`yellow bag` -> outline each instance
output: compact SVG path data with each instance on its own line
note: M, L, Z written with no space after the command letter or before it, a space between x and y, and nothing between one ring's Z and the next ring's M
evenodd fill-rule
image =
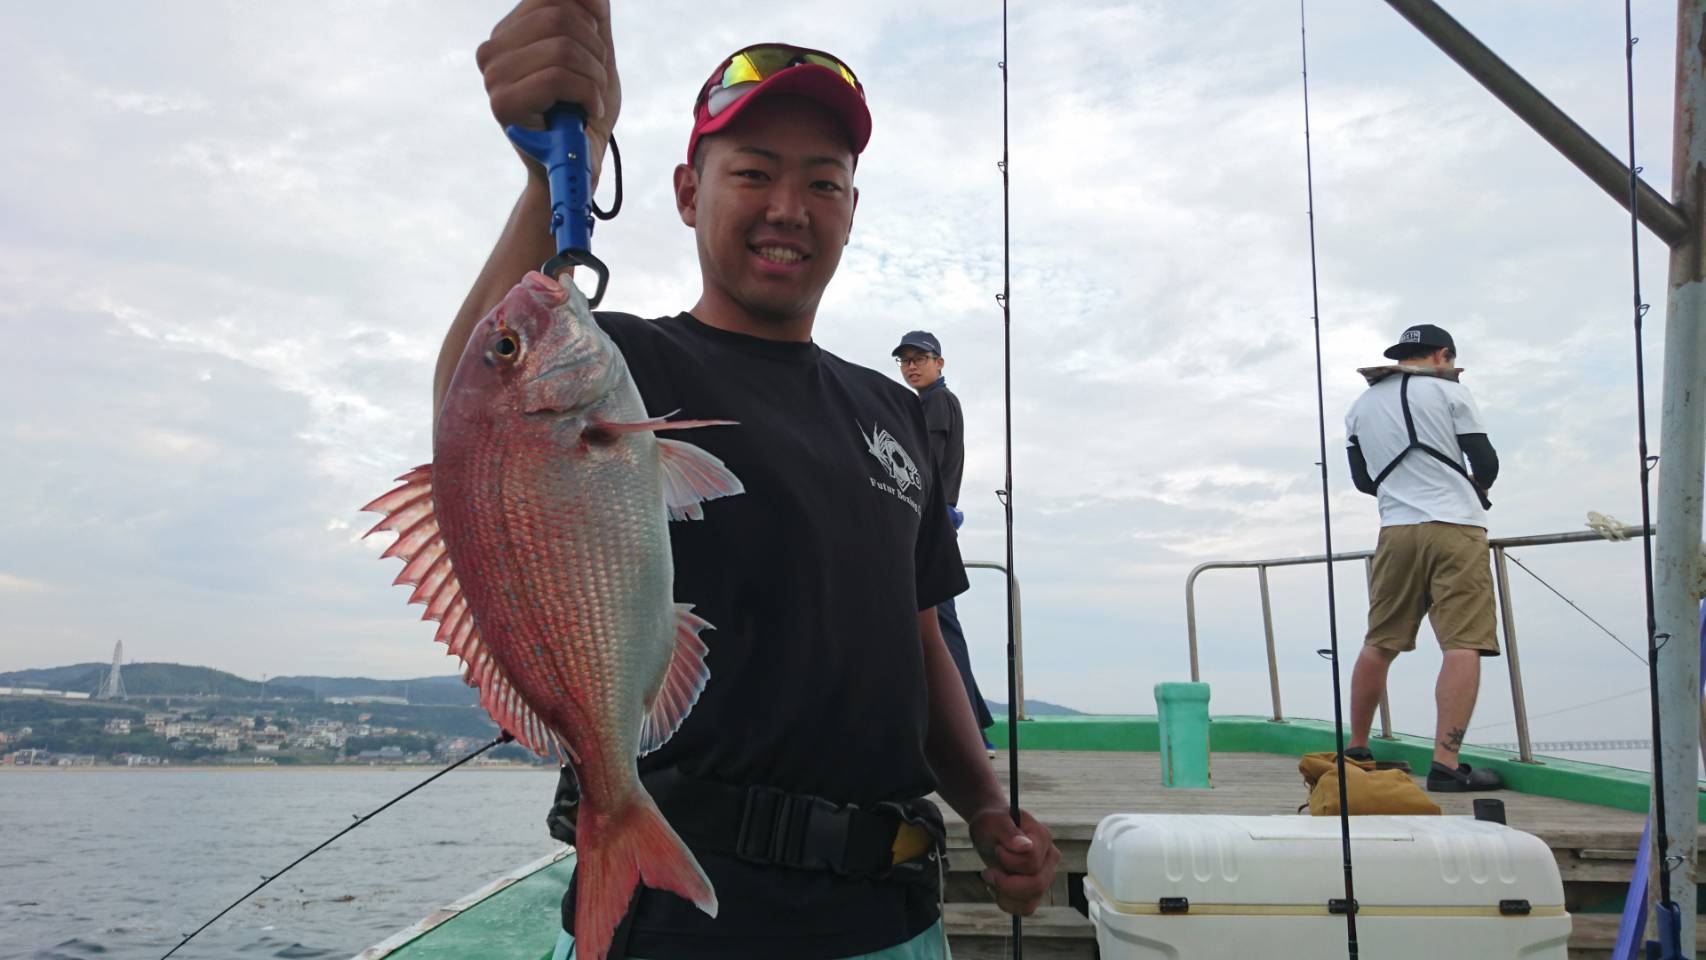
M1377 770L1375 763L1346 759L1346 793L1350 815L1441 815L1441 810L1405 771L1396 769ZM1299 770L1310 789L1308 805L1311 814L1318 816L1337 816L1339 812L1339 790L1336 755L1333 751L1306 754L1300 759Z

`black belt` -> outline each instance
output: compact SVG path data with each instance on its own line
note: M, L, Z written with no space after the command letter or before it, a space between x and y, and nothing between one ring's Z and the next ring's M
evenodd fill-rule
M945 835L939 810L923 798L902 803L885 802L863 807L764 786L737 786L688 777L672 766L643 775L641 779L670 823L693 850L730 854L743 861L759 865L831 872L841 876L872 877L906 865L895 863L896 838L902 831L922 831L930 839L927 849L940 847Z
M923 797L901 803L885 802L863 807L764 786L743 787L687 777L672 766L641 775L643 783L672 827L696 854L708 852L731 854L743 861L761 865L829 872L848 877L879 877L935 885L939 870L927 869L924 857L895 864L896 838L903 829L927 833L931 858L942 856L946 830L937 806ZM573 812L580 794L571 768L564 766L548 822L554 837L574 844ZM624 956L641 890L637 888L613 939L609 956ZM562 902L562 928L572 934L578 870Z
M903 832L925 834L925 849L940 849L946 836L940 811L926 799L858 806L765 786L739 786L688 777L672 766L644 774L641 779L667 820L693 851L729 854L743 861L759 865L831 872L843 876L872 877L905 867L917 870L917 863L896 863L897 836ZM578 805L578 788L570 768L564 767L549 821L553 835L567 844L575 841L572 810Z

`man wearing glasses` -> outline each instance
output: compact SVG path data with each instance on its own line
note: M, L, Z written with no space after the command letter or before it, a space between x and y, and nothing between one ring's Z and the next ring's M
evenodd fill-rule
M943 371L945 364L939 339L929 331L908 332L892 352L904 379L918 394L924 413L933 462L938 470L953 526L958 531L965 515L957 508L962 479L964 460L964 419L959 399L948 387ZM938 620L947 646L953 657L979 729L986 731L995 724L976 682L970 663L969 651L952 597L937 606ZM992 759L995 752L986 732L983 740L986 751Z
M672 893L642 888L613 929L574 930L577 889L565 896L559 957L718 958L920 958L946 955L939 918L940 814L925 797L935 790L967 821L993 899L1010 913L1031 914L1052 882L1059 856L1048 830L1027 813L1016 828L984 752L934 608L967 587L919 402L889 378L822 351L812 340L817 308L850 235L858 196L852 173L872 130L861 84L845 64L823 52L767 43L735 52L694 92L685 156L672 177L678 216L694 232L703 288L692 310L653 321L606 311L596 319L622 351L649 411L738 421L693 439L742 479L747 492L699 522L671 524L676 587L716 629L705 634L711 679L672 740L639 761L644 784L711 879L720 903L715 919ZM603 0L526 0L498 24L476 55L495 119L536 128L551 105L565 101L584 107L595 183L622 103L607 6ZM434 386L441 395L471 330L519 278L555 253L547 225L549 193L542 169L524 159L527 180L510 218L446 337ZM577 789L566 770L551 817L554 835L572 837Z

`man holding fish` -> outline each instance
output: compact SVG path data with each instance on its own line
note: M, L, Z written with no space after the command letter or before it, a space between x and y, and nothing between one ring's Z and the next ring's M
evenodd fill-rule
M938 913L940 815L924 797L935 790L968 822L994 900L1012 914L1033 913L1053 880L1059 856L1049 831L1026 813L1015 826L936 621L935 606L967 588L919 405L904 387L823 351L811 340L818 305L849 239L858 198L853 171L872 129L861 86L852 70L826 53L767 43L732 54L696 92L685 160L673 174L678 216L694 230L704 286L691 311L653 321L611 312L589 318L578 292L532 271L553 255L545 172L529 160L522 196L447 335L435 378L435 463L374 505L398 532L408 578L495 717L526 743L566 759L558 806L572 809L580 857L557 953L585 958L940 957L947 951ZM526 0L501 21L476 55L496 120L536 128L559 101L584 107L595 183L622 103L606 0ZM409 503L436 509L438 525L405 544ZM462 581L462 596L448 596L432 577Z

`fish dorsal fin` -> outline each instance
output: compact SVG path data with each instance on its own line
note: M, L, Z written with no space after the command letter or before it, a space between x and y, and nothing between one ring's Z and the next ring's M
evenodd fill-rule
M703 519L702 502L745 492L742 483L718 458L699 447L679 440L658 439L665 502L672 520Z
M452 565L434 511L431 465L422 465L397 478L400 486L361 508L384 516L363 538L383 530L398 533L398 538L382 556L403 558L405 565L393 583L414 586L409 602L427 604L422 619L440 622L435 638L463 663L463 680L480 691L480 703L492 719L527 748L544 757L556 752L560 761L566 752L561 742L525 701L482 641Z
M709 677L709 669L704 660L708 649L698 633L712 625L692 612L692 605L676 603L675 649L663 681L646 707L647 712L642 722L639 751L642 756L654 751L669 740L696 703Z

